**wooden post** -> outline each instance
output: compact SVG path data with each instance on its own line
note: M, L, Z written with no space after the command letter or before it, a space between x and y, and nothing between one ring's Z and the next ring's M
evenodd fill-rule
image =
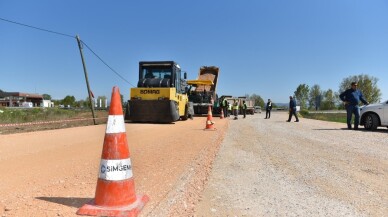
M89 102L91 106L91 108L93 119L94 125L96 125L96 120L94 110L94 104L92 100L92 96L89 84L87 70L83 54L81 41L78 35L76 37L78 44L78 45L80 52L82 62L83 66L84 73L87 87L89 99Z

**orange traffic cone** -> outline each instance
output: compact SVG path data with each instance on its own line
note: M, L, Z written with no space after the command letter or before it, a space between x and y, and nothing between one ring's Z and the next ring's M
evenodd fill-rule
M221 112L220 119L224 119L224 115L223 108L221 108Z
M216 123L214 121L213 123L212 116L211 106L209 105L208 109L208 113L207 117L206 126L205 130L215 130L214 124Z
M127 142L121 99L118 87L113 87L112 95L102 153L99 169L99 173L94 200L82 206L77 212L78 215L99 216L137 216L146 203L150 199L145 195L136 195L135 191L130 154Z

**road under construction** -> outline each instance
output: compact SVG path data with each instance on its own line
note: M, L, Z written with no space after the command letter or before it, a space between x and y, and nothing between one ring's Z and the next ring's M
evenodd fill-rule
M297 123L284 122L287 116L286 112L274 112L270 119L264 120L263 115L257 115L235 121L229 118L213 118L209 109L208 117L197 117L192 120L163 124L125 123L119 95L115 87L107 124L6 135L0 135L0 169L4 175L0 180L0 216L49 216L106 215L121 216L124 212L129 216L268 216L287 215L314 216L383 216L387 213L388 191L386 184L388 180L388 147L385 131L367 132L375 139L373 144L358 143L361 131L349 131L340 129L342 124L304 119Z
M385 129L373 132L351 131L343 130L343 124L312 120L302 118L299 123L285 122L287 116L286 112L274 111L270 119L264 119L264 114L258 114L239 120L213 118L217 130L205 131L206 117L197 117L192 120L176 122L172 124L156 124L126 123L125 125L132 166L136 192L148 196L149 200L144 207L139 216L269 216L283 215L318 216L383 216L387 213L388 191L386 184L388 180L388 146ZM80 127L4 135L0 135L0 169L3 175L0 180L0 216L76 216L77 209L94 199L105 133L106 124ZM373 139L373 143L360 142L365 135Z

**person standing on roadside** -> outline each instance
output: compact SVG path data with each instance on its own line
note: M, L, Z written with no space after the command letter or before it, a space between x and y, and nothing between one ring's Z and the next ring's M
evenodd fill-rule
M228 100L227 104L228 108L227 117L229 117L232 113L232 107L231 102L230 104Z
M237 99L235 99L233 105L233 111L235 118L234 116L234 120L237 120L238 119L239 105Z
M265 119L269 119L271 115L272 105L272 103L270 99L269 98L266 106L266 115Z
M365 100L361 91L357 89L358 84L356 83L358 82L352 82L351 84L351 88L346 90L342 93L339 95L340 99L344 102L347 113L347 125L348 129L352 129L351 120L352 122L352 114L354 113L355 118L354 121L354 129L357 130L358 128L360 116L360 112L359 105L360 101L361 101L366 105L370 104Z
M290 98L289 107L289 117L287 121L288 122L290 122L292 117L292 115L294 115L296 119L295 122L299 122L299 120L296 111L297 113L296 108L296 103L295 98L294 100L292 96L288 97Z
M225 117L229 116L228 115L227 113L228 111L228 106L227 108L228 104L226 98L223 98L222 103L221 102L223 112Z
M243 118L246 118L246 112L247 106L245 100L243 100L242 110L243 114Z

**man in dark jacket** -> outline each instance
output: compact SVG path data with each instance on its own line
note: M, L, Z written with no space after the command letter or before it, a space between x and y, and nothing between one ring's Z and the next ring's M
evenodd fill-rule
M367 105L369 104L364 98L362 92L356 88L358 86L357 82L352 82L351 84L351 88L347 90L340 94L340 99L344 102L347 113L347 125L348 129L351 129L352 114L354 113L355 118L354 123L354 129L357 130L358 128L360 116L360 112L359 105L360 101Z
M272 107L272 103L270 99L269 98L266 106L266 115L265 119L269 118L267 119L269 119L271 114Z
M243 101L242 110L243 114L243 118L246 118L246 115L247 105L244 99Z
M290 98L289 107L289 120L288 118L287 122L290 122L292 117L292 115L294 115L296 119L295 123L296 122L300 122L299 121L296 111L296 102L293 98L292 96L288 97Z
M223 98L221 105L223 112L225 117L228 117L228 103L226 99L227 98Z

